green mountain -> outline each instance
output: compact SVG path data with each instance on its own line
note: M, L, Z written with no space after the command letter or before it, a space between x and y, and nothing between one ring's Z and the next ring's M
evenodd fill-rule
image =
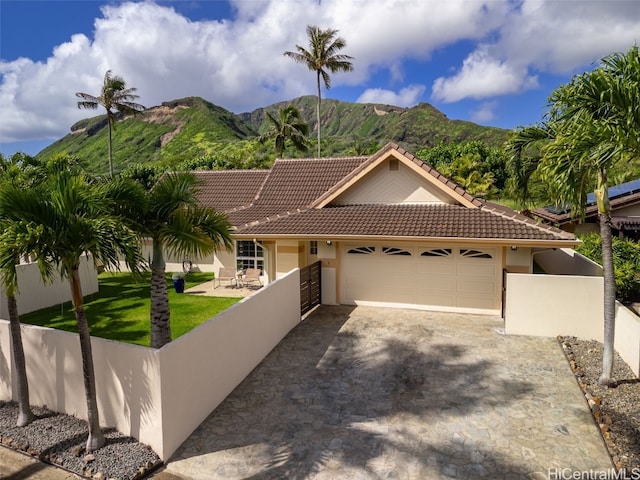
M321 105L321 132L324 153L340 153L326 151L334 143L342 144L342 148L353 148L354 142L367 143L375 143L381 146L389 142L394 142L413 152L425 147L432 147L441 143L457 143L473 140L481 141L492 146L502 145L507 138L508 130L477 125L471 122L449 119L441 112L429 104L421 103L414 107L406 108L380 104L363 104L346 102L330 99L323 99ZM257 109L252 112L240 114L241 118L255 129L261 132L265 129L266 112L274 113L284 106L291 104L296 106L309 126L311 132L316 132L316 114L317 96L304 96L285 102L280 102L267 107Z
M315 139L316 117L316 97L306 96L236 115L197 96L170 101L148 109L138 115L119 118L113 132L113 158L116 171L132 164L152 163L167 166L174 166L186 161L213 158L218 159L211 164L221 168L240 168L250 166L266 166L276 156L270 144L260 145L256 140L258 135L267 129L266 112L276 112L285 105L292 104L299 108L305 121L309 123L311 142ZM411 108L374 104L358 104L323 98L321 112L323 155L330 156L370 153L390 141L394 142L413 152L425 147L439 144L478 140L492 146L502 145L507 136L507 130L481 126L468 122L451 120L429 104L423 103ZM65 152L76 156L85 167L96 173L108 172L107 147L107 116L101 115L79 121L71 127L71 132L39 153L38 157L46 157ZM285 154L299 156L306 155L291 150Z

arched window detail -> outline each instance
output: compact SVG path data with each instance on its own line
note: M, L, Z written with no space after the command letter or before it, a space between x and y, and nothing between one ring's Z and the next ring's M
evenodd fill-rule
M363 246L361 247L356 247L349 249L347 253L352 254L373 254L375 251L375 247L371 246Z
M404 249L395 247L382 247L383 254L390 255L411 256L410 252Z
M493 258L491 254L484 252L476 250L470 249L461 249L460 252L461 256L470 258L474 258L489 259Z
M421 256L430 257L446 257L451 255L452 251L451 249L445 249L439 248L437 249L433 249L425 251L421 253Z

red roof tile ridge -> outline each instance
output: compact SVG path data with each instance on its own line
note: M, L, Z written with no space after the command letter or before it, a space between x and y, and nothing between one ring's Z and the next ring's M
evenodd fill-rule
M221 175L229 173L254 173L252 172L261 173L266 173L270 172L270 169L226 169L222 170L193 170L192 173L196 175L203 174L211 174L215 173L216 174Z
M265 224L270 222L276 220L294 215L308 210L308 208L299 208L294 211L287 211L282 213L278 213L267 216L260 219L257 219L251 222L236 226L238 231L244 228Z
M489 213L513 220L513 221L533 227L541 231L550 233L567 240L575 240L575 235L552 226L538 222L510 208L493 202L483 201L482 204L481 209Z
M297 158L277 159L274 161L274 165L277 163L284 163L307 162L330 161L343 161L347 160L362 159L364 160L370 157L366 156L349 156L347 157L335 157L313 158L309 157L303 158Z
M482 200L469 193L459 184L441 173L434 167L409 152L404 151L403 155L404 155L445 186L464 198L477 207L481 207L483 204Z

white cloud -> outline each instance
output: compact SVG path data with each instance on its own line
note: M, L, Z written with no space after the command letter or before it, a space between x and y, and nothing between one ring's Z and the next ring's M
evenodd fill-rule
M419 101L426 88L424 85L412 85L402 89L397 93L393 91L378 88L368 89L356 100L356 103L372 103L392 105L402 107L411 107L416 105Z
M640 1L612 0L604 2L584 0L559 1L555 0L525 0L520 4L513 4L513 8L504 18L495 41L485 41L466 57L461 68L453 76L437 78L433 85L432 98L450 103L467 98L490 98L496 96L513 94L537 87L539 73L570 74L580 69L587 70L606 54L616 51L625 51L640 39Z
M485 50L481 49L474 52L464 60L462 69L452 77L440 77L435 80L432 89L433 98L447 102L453 102L468 98L478 99L516 93L524 89L537 87L537 78L528 74L526 68L519 68L491 57Z
M471 121L478 123L484 123L492 121L495 117L494 110L498 105L498 101L490 101L488 102L484 102L475 110L471 112L470 117Z
M129 87L137 87L141 103L151 107L167 100L188 96L201 96L232 111L241 112L300 95L315 93L314 74L281 54L307 42L304 25L336 28L348 42L344 53L354 56L354 72L332 75L333 86L355 86L365 90L358 100L410 105L424 92L414 85L395 92L408 79L407 60L424 63L425 72L434 66L428 63L434 53L452 45L480 44L449 77L440 77L433 85L433 97L451 102L466 98L483 98L519 92L536 86L536 76L545 72L567 72L590 63L610 51L626 49L640 39L640 2L610 0L606 2L525 0L519 3L511 0L322 0L232 0L233 19L192 22L171 8L151 1L114 4L106 1L100 18L95 20L94 32L72 36L67 42L55 47L46 62L34 62L28 59L0 61L0 142L59 137L67 133L71 124L89 113L76 108L75 92L98 93L107 68L124 77ZM207 9L207 2L201 2L197 8ZM375 75L376 85L367 84Z

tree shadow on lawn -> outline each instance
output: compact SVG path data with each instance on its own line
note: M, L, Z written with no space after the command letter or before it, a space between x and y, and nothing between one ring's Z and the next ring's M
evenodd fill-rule
M321 471L338 476L359 473L366 478L408 478L440 474L460 478L492 478L511 474L515 478L523 478L530 472L493 446L489 438L491 425L486 426L486 440L464 436L467 415L494 409L528 395L533 387L529 382L505 380L495 375L495 364L485 360L470 361L466 346L438 342L428 325L406 325L396 321L383 328L360 318L345 326L351 312L343 307L321 307L324 313L312 317L295 328L208 418L209 428L200 426L173 457L180 474L180 459L220 452L220 464L212 478L274 479L279 478L306 478ZM460 438L451 438L451 430L460 429ZM215 432L214 436L204 437L209 430ZM371 333L360 334L371 327Z

